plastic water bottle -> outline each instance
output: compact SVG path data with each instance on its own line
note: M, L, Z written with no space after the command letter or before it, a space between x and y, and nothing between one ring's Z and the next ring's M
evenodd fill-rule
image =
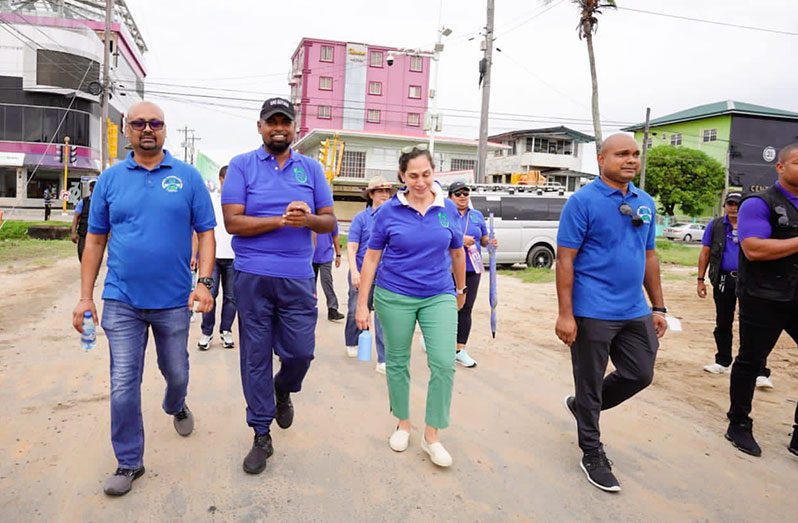
M96 330L91 311L85 311L83 321L83 332L81 335L81 347L87 351L94 349L96 346Z
M369 330L364 330L359 334L358 339L358 360L363 361L371 361L371 352L372 339L371 334Z

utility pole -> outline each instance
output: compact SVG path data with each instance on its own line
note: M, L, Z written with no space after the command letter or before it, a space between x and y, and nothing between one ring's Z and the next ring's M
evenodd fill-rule
M202 139L195 135L193 130L191 131L190 146L190 159L189 164L194 165L195 163L195 141L199 141Z
M111 37L111 27L113 19L114 0L106 0L105 24L103 33L104 43L103 71L101 101L101 145L102 149L101 154L101 171L105 170L109 163L109 147L108 130L109 108L110 88L111 84L109 76L110 71Z
M486 176L487 142L488 132L488 123L490 92L490 84L492 60L494 21L494 0L487 0L487 22L485 34L484 50L485 70L482 85L482 98L478 152L477 172L476 183L484 183Z
M189 133L194 133L195 131L186 126L182 129L178 129L179 133L183 134L183 140L181 146L184 150L184 162L188 163L189 138Z
M647 106L644 128L641 160L640 185L640 190L645 190L645 182L647 159L650 123L650 108Z

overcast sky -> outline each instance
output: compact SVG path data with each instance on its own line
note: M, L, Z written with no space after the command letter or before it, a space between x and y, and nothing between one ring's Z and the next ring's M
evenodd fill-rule
M404 0L398 3L367 0L309 1L217 0L127 0L150 51L146 56L148 97L164 107L170 131L168 146L178 153L181 138L176 129L189 125L201 139L197 147L221 164L232 156L259 146L260 138L256 133L259 101L273 95L289 96L287 80L291 56L302 36L430 50L438 34L438 0ZM793 64L798 51L798 36L686 21L621 9L602 14L595 42L602 119L605 135L625 124L643 121L647 105L655 118L692 106L729 99L798 111L798 69ZM496 0L495 22L496 48L492 80L490 134L510 130L562 124L592 134L590 119L590 80L585 43L577 38L578 11L570 0ZM441 58L439 101L444 123L443 135L478 138L480 93L477 87L480 31L485 24L487 6L483 0L442 0L442 24L453 29ZM618 6L797 33L798 4L795 0L618 0ZM187 93L247 99L252 101L188 98ZM590 161L583 168L591 172Z

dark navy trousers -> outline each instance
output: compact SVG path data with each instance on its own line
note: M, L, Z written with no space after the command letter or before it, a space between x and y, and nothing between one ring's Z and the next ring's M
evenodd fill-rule
M239 324L239 346L242 386L247 406L246 413L247 423L258 434L266 434L276 413L275 392L299 392L314 355L315 343L315 328L317 321L317 299L315 293L315 281L313 277L296 279L265 276L236 271L234 284ZM274 376L272 366L273 354L277 355L281 362L279 371Z

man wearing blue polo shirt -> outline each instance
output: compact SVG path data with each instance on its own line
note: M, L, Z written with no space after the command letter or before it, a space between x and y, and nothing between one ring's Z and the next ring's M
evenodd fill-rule
M291 103L281 98L273 98L264 102L257 124L264 146L232 158L221 195L226 229L232 234L236 274L234 288L238 307L242 387L247 405L247 423L255 432L253 445L243 462L245 473L260 474L273 452L270 429L273 418L284 429L292 425L294 414L290 393L299 391L314 355L317 314L314 273L311 262L314 248L311 233L326 234L332 232L336 225L331 192L320 164L315 160L297 153L290 148L294 135L294 109ZM272 369L272 353L280 358L281 368L274 377Z
M92 195L88 228L81 266L81 297L73 312L73 325L81 333L84 313L89 312L96 318L97 314L92 295L104 250L108 243L108 271L102 296L104 301L102 325L108 340L111 359L111 426L113 446L119 468L104 483L105 494L115 496L125 495L131 488L132 482L143 474L144 435L141 408L141 384L148 331L152 329L159 368L167 383L162 409L172 416L175 429L183 437L193 432L194 418L186 404L189 365L187 347L191 307L197 302L196 310L205 312L210 309L212 298L209 291L215 253L214 229L215 220L209 194L199 173L195 168L176 159L163 148L166 132L163 112L156 104L140 102L129 109L125 131L133 150L124 161L112 166L101 174ZM191 258L192 231L197 231L201 256L199 267L201 284L192 292Z
M604 491L617 492L621 487L612 472L600 439L599 422L600 412L618 405L651 384L659 337L663 336L667 328L658 259L655 252L655 203L647 193L635 187L632 181L640 168L639 149L633 138L618 133L609 137L602 145L598 155L600 178L576 192L567 202L560 217L556 271L559 312L555 330L558 337L571 348L575 395L565 398L565 404L577 422L579 446L583 453L580 465L590 483ZM605 377L608 359L612 360L616 370ZM650 309L643 293L644 286L653 305Z

